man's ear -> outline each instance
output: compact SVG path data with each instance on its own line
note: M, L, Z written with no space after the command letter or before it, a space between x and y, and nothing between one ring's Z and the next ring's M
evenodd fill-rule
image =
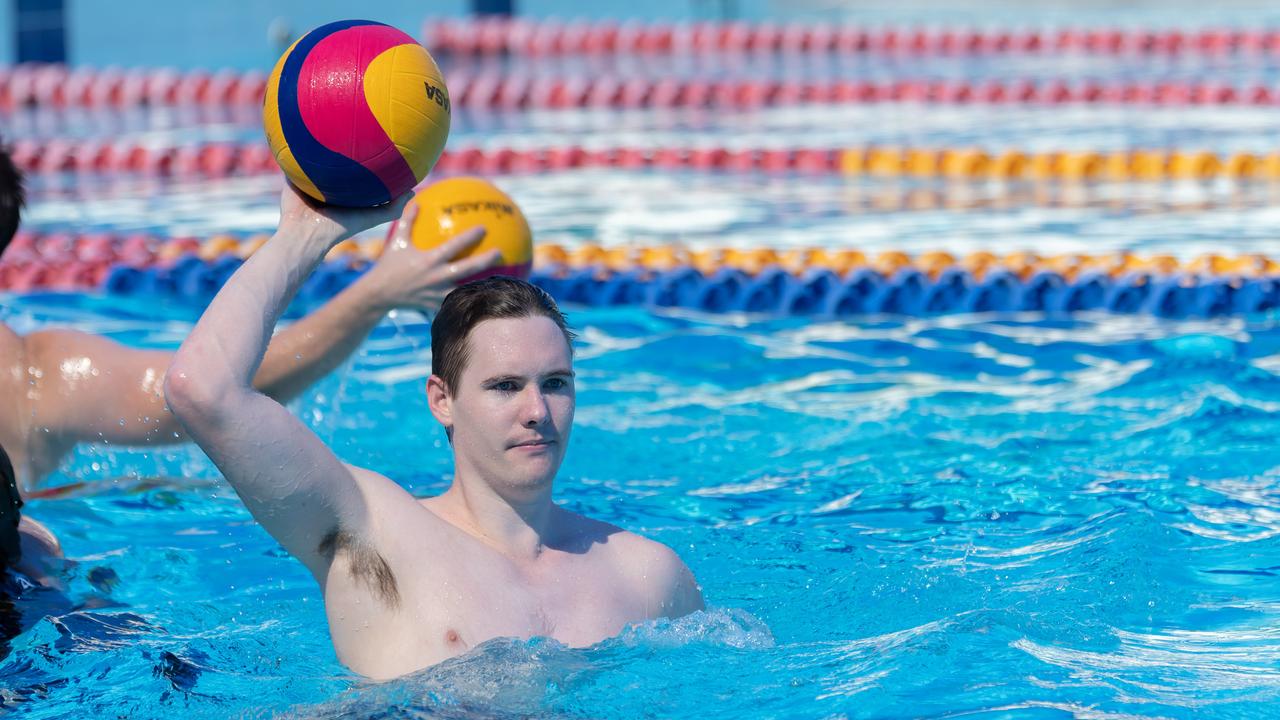
M432 414L447 430L451 430L453 422L452 417L451 396L447 385L441 377L433 374L427 379L426 389L429 408Z

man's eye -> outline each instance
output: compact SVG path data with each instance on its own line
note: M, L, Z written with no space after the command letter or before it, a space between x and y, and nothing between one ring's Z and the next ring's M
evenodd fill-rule
M513 392L519 389L514 381L503 381L493 385L493 389L505 392Z
M564 389L567 385L567 381L561 378L551 378L544 383L545 387L552 390L559 390Z

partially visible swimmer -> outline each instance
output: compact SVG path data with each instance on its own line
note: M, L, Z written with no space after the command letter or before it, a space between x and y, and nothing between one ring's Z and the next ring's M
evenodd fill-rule
M129 348L107 339L71 329L42 330L22 336L0 322L0 405L9 409L0 415L0 466L7 468L0 490L0 577L12 568L38 585L55 587L63 553L56 538L45 526L21 514L23 497L39 485L79 442L152 446L185 441L183 429L166 407L163 386L172 353ZM366 274L325 305L277 334L253 375L253 386L279 402L287 402L344 362L391 308L435 309L452 284L437 274L433 256L405 245L389 246ZM16 234L24 201L23 179L7 151L0 150L0 254L6 249ZM482 231L460 235L455 245L464 250L480 242Z
M432 373L426 387L430 412L445 428L454 457L454 482L444 494L420 501L387 477L347 464L286 409L254 388L250 380L266 348L273 325L303 281L332 246L356 231L392 220L403 199L391 207L360 211L315 207L290 187L282 197L282 219L276 234L224 285L175 356L164 389L173 412L225 475L257 521L312 573L321 588L337 658L353 671L379 680L397 677L440 662L491 638L547 636L572 646L592 645L640 621L688 614L704 607L700 591L685 563L668 547L561 508L552 501L553 481L563 459L576 407L571 334L553 300L543 291L517 278L495 277L467 284L448 294L432 324ZM485 256L458 259L455 242L430 252L440 263L433 272L438 281L477 274ZM407 245L416 207L408 208L392 240ZM245 317L265 318L262 324L242 322Z

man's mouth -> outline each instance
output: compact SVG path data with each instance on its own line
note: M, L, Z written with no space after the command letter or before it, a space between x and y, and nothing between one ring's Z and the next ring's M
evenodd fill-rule
M551 439L538 439L515 444L511 447L541 447L548 446L554 443L555 441Z

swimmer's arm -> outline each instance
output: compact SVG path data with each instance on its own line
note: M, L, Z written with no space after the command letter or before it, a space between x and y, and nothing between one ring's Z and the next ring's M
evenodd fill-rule
M354 232L387 221L400 206L362 210L315 208L289 187L282 198L282 219L277 233L242 265L217 295L175 355L166 376L164 392L172 412L225 475L253 515L284 548L304 562L322 583L332 556L321 548L335 532L368 539L370 523L365 489L386 481L371 473L352 473L310 429L274 400L251 387L277 319L305 279L332 246ZM447 287L450 278L476 272L493 257L472 258L454 263L454 272L448 272L449 259L467 243L474 244L479 235L457 238L422 256L430 258L432 284Z
M79 442L102 442L136 445L177 443L186 438L182 426L166 407L162 384L173 356L172 352L130 348L103 337L72 330L52 330L33 333L26 338L31 384L30 406L32 431L46 433L64 452ZM283 404L336 368L364 339L386 311L357 297L340 298L274 336L253 385Z
M33 429L46 433L62 453L77 443L99 441L130 445L175 443L185 439L185 430L164 404L163 381L173 356L172 352L130 348L103 337L68 329L32 333L24 340L33 382L30 407ZM356 282L316 311L274 334L254 378L254 388L285 404L338 367L354 352L386 313L395 306L428 309L437 306L450 284L440 276L439 257L408 246L409 217L380 260ZM454 252L465 250L479 242L483 233L473 232L461 234L451 246ZM480 259L481 269L493 263Z
M367 503L353 474L315 434L277 402L256 390L252 383L270 340L273 327L301 284L333 245L357 231L391 219L386 209L359 211L322 210L311 206L290 187L282 198L282 218L278 232L247 260L218 293L172 360L163 390L174 415L223 473L257 521L288 551L309 567L317 578L323 578L329 564L321 548L326 537L339 530L363 537L368 525Z
M438 252L424 252L413 247L409 237L417 207L410 207L377 262L352 285L320 308L274 336L253 382L259 390L283 403L295 397L339 366L355 351L388 311L397 308L412 308L424 311L435 311L457 277L463 277L495 265L501 258L496 251L459 264L452 274L445 271L448 259L477 245L484 236L483 229L477 228L461 233Z

